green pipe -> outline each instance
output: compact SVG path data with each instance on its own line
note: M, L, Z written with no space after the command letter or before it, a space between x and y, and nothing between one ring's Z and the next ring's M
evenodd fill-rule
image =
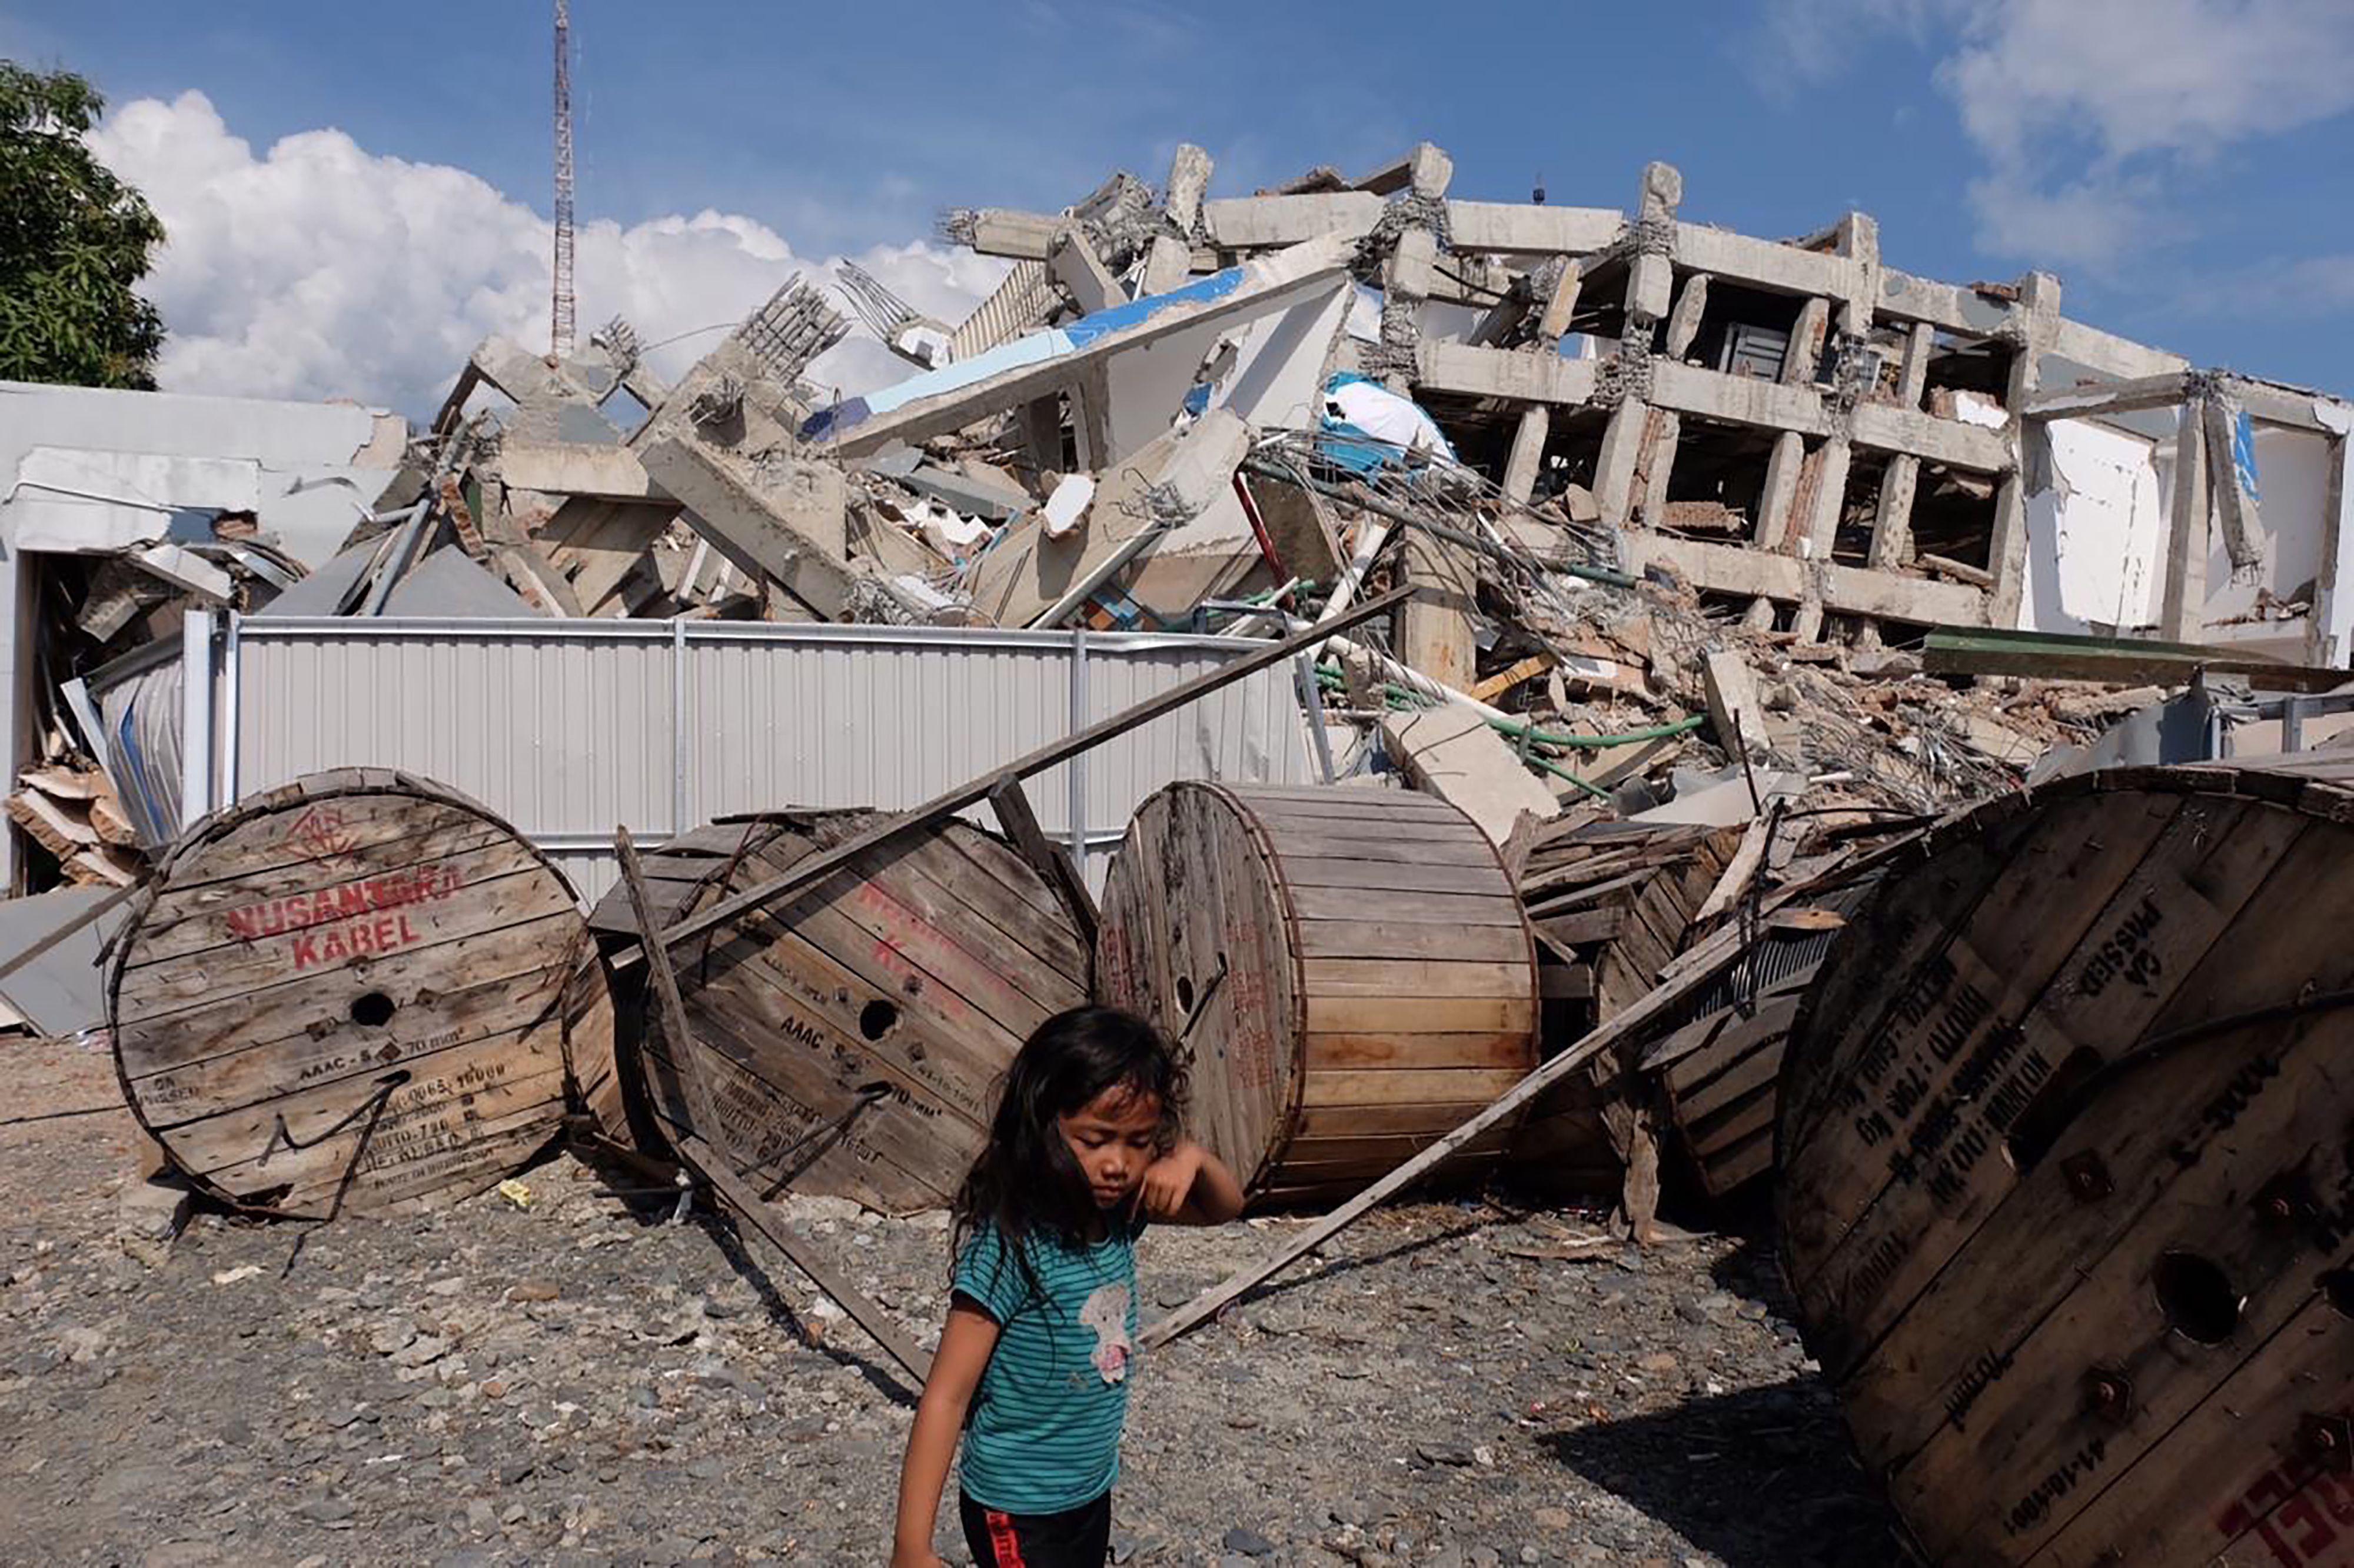
M1708 722L1706 716L1694 715L1672 723L1628 732L1597 736L1560 735L1536 729L1532 726L1488 717L1485 721L1499 732L1516 739L1525 737L1535 744L1571 749L1600 750L1666 738L1697 730ZM1384 695L1417 706L1437 706L1437 702L1400 685L1384 683ZM1330 689L1343 689L1345 683L1339 673L1320 666L1317 672L1320 683Z

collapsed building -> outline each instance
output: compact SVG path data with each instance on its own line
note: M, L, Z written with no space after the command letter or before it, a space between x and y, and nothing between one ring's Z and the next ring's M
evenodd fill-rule
M362 408L13 387L3 461L12 882L126 885L189 824L246 795L327 767L398 768L462 789L505 816L592 901L613 886L610 822L675 835L734 810L907 804L1108 712L1108 682L1134 694L1403 585L1416 592L1393 620L1321 640L1313 661L1256 680L1250 698L1049 789L1041 818L1097 888L1137 806L1175 779L1413 787L1460 807L1522 877L1562 1031L1633 1000L1751 888L1802 885L1870 831L2084 767L2320 743L2335 729L2354 605L2341 582L2349 404L2131 343L2064 316L2057 278L1947 284L1897 270L1862 213L1795 239L1759 239L1683 220L1678 171L1642 169L1629 210L1457 198L1447 155L1428 144L1354 180L1326 167L1252 196L1209 197L1210 158L1182 146L1160 189L1124 172L1060 213L977 207L944 215L943 235L1008 264L1001 284L960 323L930 320L847 265L828 289L796 277L673 380L618 319L563 357L493 338L476 348L426 429ZM903 381L843 398L810 385L812 361L863 329L907 365ZM1641 960L1617 951L1633 882L1651 888ZM1754 1174L1760 1124L1751 1105L1738 1142L1722 1169ZM1576 1141L1585 1110L1555 1105L1547 1124Z

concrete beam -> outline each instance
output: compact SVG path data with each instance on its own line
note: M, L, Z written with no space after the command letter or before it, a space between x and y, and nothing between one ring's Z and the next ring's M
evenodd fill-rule
M1526 353L1426 340L1418 347L1418 385L1426 390L1522 401L1575 406L1590 403L1595 391L1598 361L1565 359L1552 352Z
M1978 588L1839 565L1821 567L1786 556L1645 532L1625 542L1631 570L1653 564L1670 567L1702 589L1797 603L1806 601L1810 578L1821 582L1821 607L1840 613L1928 624L1983 625L1987 597Z
M1202 221L1209 240L1218 248L1233 250L1281 247L1333 235L1353 240L1369 233L1379 221L1384 206L1382 197L1363 192L1336 192L1294 196L1214 199L1202 204Z
M648 474L687 510L691 525L755 582L771 577L825 620L843 619L858 573L818 543L819 538L842 535L845 528L846 487L843 469L828 461L796 461L758 469L748 461L687 438L673 437L654 441L640 451Z
M2173 495L2169 512L2160 620L2161 633L2171 641L2195 641L2203 627L2203 608L2206 598L2206 565L2209 553L2208 484L2203 398L2184 408L2176 438Z
M1581 293L1585 268L1584 262L1572 260L1564 265L1541 315L1536 333L1536 341L1546 353L1556 353L1561 339L1566 334Z
M1706 418L1778 430L1795 430L1815 436L1829 435L1830 427L1821 397L1810 387L1784 386L1664 359L1653 360L1650 399L1656 405Z
M1007 209L984 208L972 214L970 249L981 254L1016 260L1044 260L1051 256L1055 238L1074 225L1074 220L1065 216L1031 213Z
M2050 332L2041 349L2103 373L2124 378L2139 378L2190 368L2189 362L2178 355L2059 317L2055 306ZM2057 299L2057 280L2051 285Z
M2184 401L2187 372L2170 372L2158 376L2060 389L2041 389L2030 397L2020 412L2026 418L2091 418L2175 406Z
M536 443L510 440L500 442L495 465L496 475L511 489L621 500L659 500L663 498L652 484L637 455L629 448L579 443Z
M2231 396L2237 399L2253 418L2333 437L2345 433L2348 406L2320 394L2302 391L2235 376L2221 378ZM2336 422L2323 418L2320 408L2335 406Z
M2354 483L2349 483L2349 463L2354 457L2354 440L2340 433L2329 440L2327 458L2327 469L2322 520L2323 551L2308 634L2306 662L2317 665L2340 665L2348 659L2342 626L2349 588L2340 579L2348 557L2347 531L2354 523Z
M1613 244L1626 227L1626 217L1617 209L1569 207L1454 199L1447 203L1449 245L1456 251L1517 257L1593 254Z
M1882 268L1876 313L1898 320L1925 323L1961 336L1985 338L2001 335L2009 330L2017 309L2012 302L1963 287Z
M2013 442L2006 431L1877 403L1862 403L1853 408L1850 425L1856 443L1875 450L1904 452L1976 472L1997 473L2009 470L2015 461Z
M1676 257L1680 265L1728 281L1776 292L1844 299L1857 293L1862 269L1854 258L1823 254L1691 223L1680 221L1676 227Z

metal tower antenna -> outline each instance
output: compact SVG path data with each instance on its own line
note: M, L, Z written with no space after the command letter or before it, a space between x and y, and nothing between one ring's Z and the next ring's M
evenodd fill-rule
M555 133L554 262L550 352L558 356L569 356L575 348L574 251L574 175L568 62L568 0L555 0Z

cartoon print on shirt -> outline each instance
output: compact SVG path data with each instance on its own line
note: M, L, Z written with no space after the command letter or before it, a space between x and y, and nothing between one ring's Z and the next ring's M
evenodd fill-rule
M1091 1294L1081 1308L1080 1322L1095 1330L1098 1340L1090 1361L1106 1383L1123 1382L1133 1346L1126 1329L1129 1305L1129 1287L1124 1282L1103 1285Z

